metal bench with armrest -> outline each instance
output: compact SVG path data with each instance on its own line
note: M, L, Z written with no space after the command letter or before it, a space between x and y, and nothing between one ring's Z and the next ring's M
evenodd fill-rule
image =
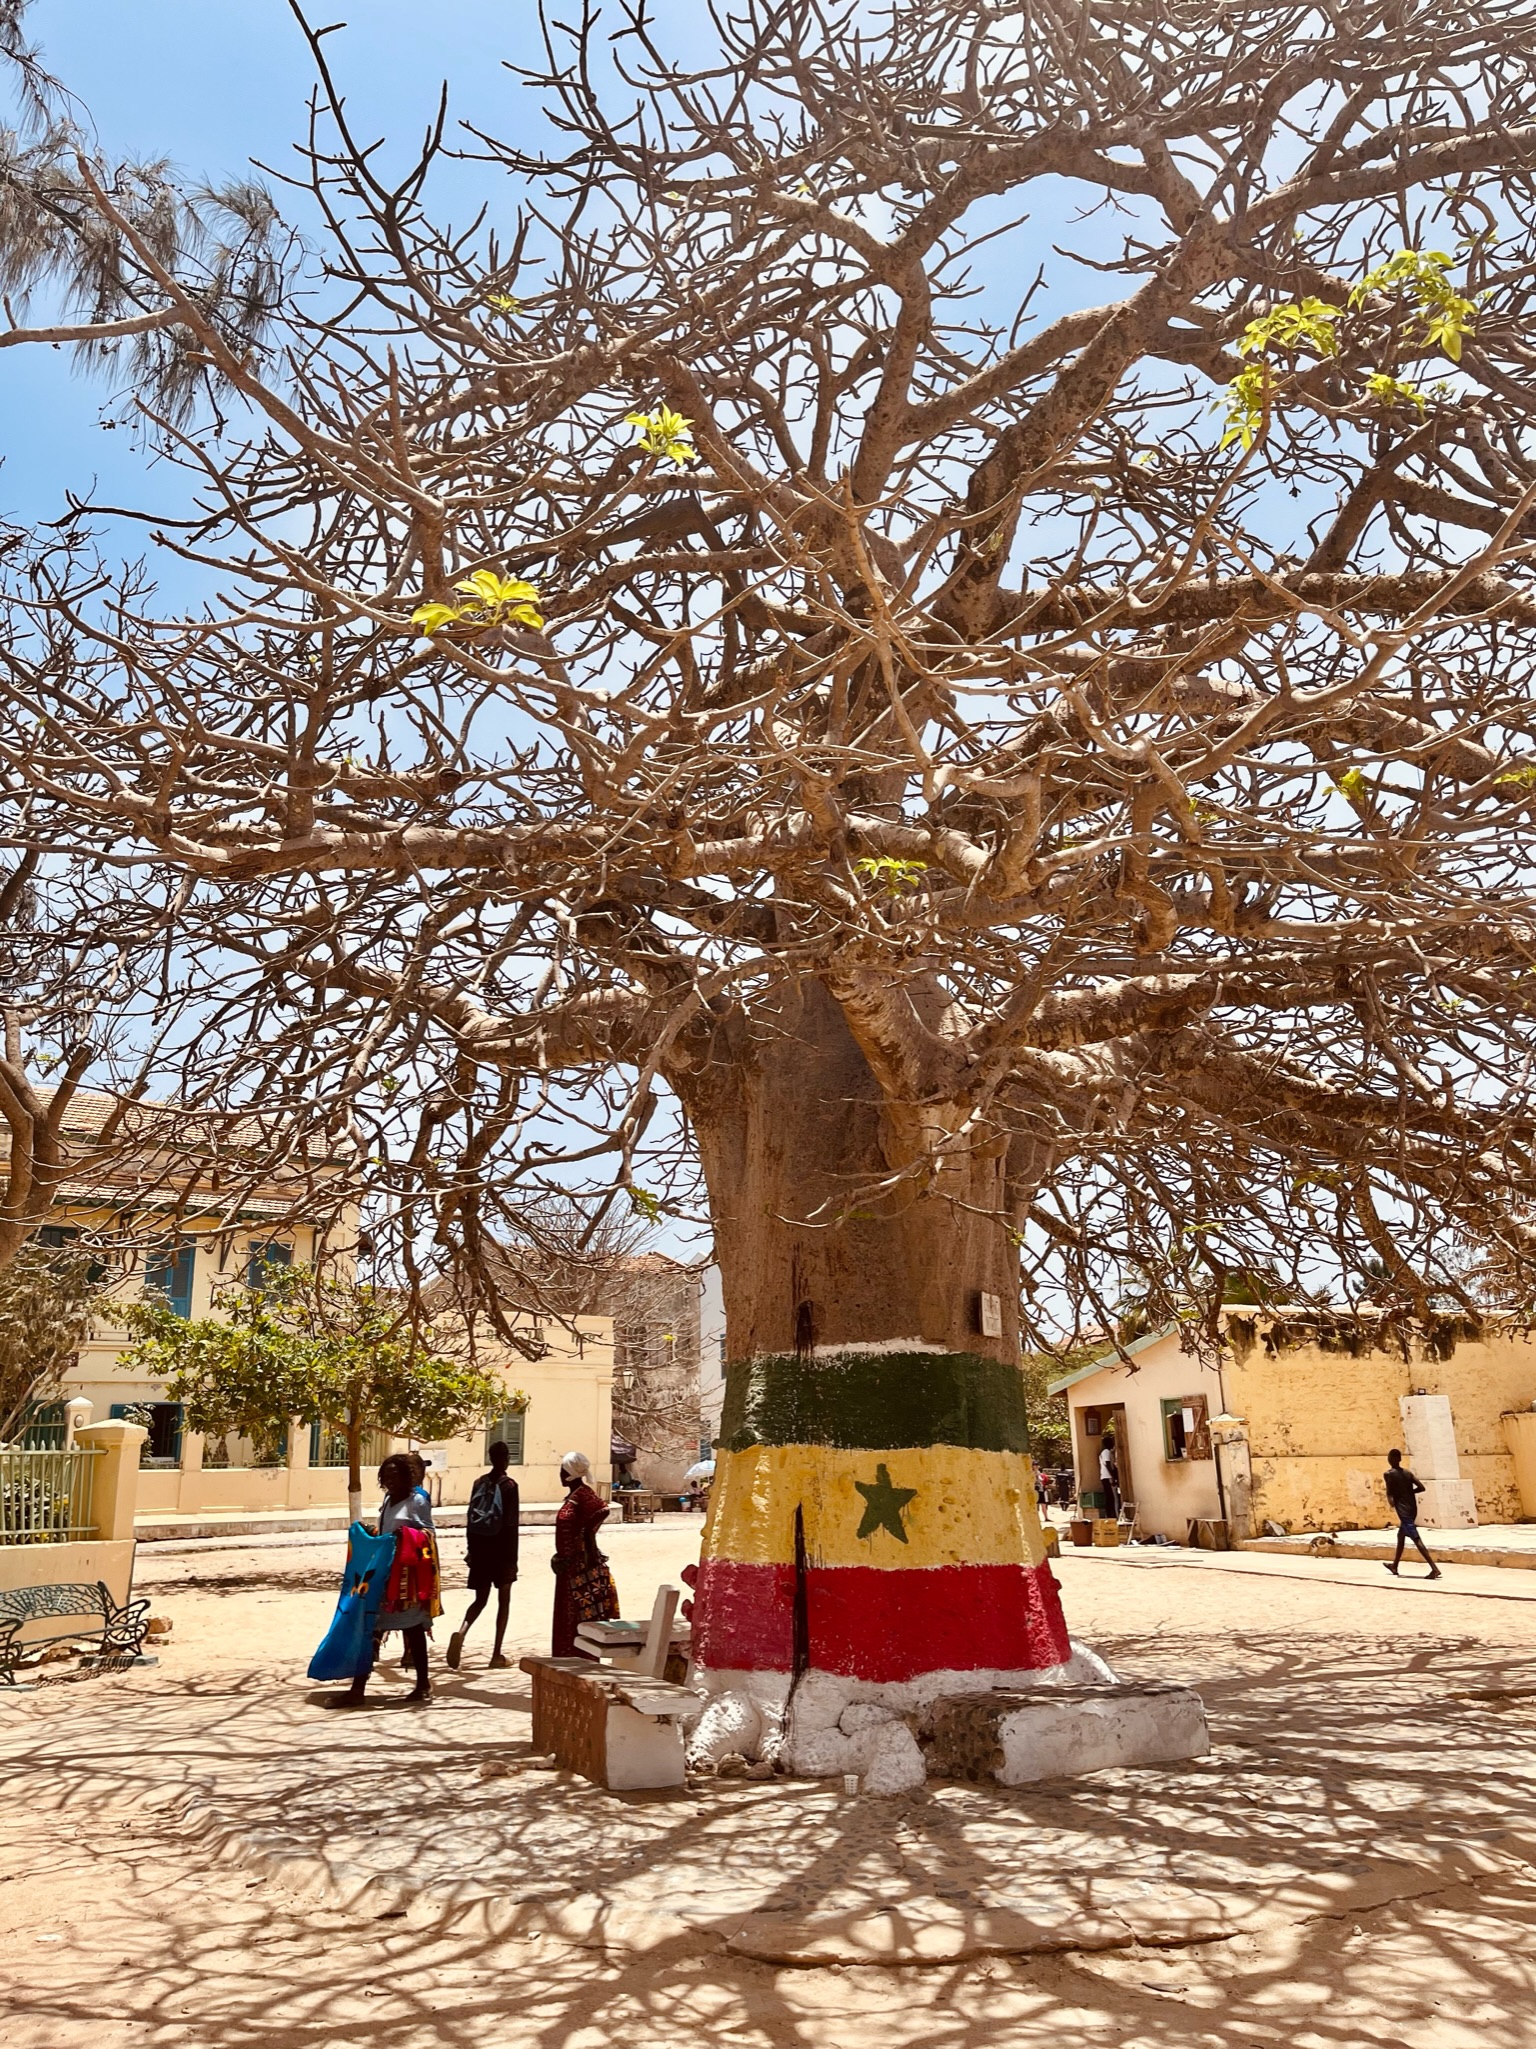
M97 1637L102 1657L139 1657L148 1626L149 1600L118 1603L104 1581L93 1584L69 1583L29 1587L0 1591L0 1679L12 1687L23 1656L41 1646ZM39 1633L34 1630L23 1642L21 1632L31 1624L56 1618L69 1625Z

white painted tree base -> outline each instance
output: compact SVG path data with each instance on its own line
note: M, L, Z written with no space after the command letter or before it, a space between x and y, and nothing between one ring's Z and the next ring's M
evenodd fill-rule
M938 1701L982 1694L1025 1696L998 1724L1004 1760L996 1776L1009 1786L1133 1764L1169 1762L1204 1755L1209 1748L1203 1704L1189 1688L1121 1684L1109 1666L1087 1647L1074 1643L1069 1663L1042 1671L933 1672L907 1682L876 1684L810 1671L792 1693L788 1675L723 1671L698 1673L711 1698L690 1735L689 1763L705 1767L733 1755L780 1765L797 1776L857 1774L868 1791L889 1794L915 1790L928 1775L921 1736L931 1733L933 1707Z

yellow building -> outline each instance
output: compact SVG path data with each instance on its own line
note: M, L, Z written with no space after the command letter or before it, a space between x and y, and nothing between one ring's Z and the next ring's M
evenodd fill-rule
M234 1192L201 1169L193 1147L169 1142L172 1114L156 1105L144 1114L141 1139L69 1182L38 1237L43 1244L97 1246L116 1274L112 1294L126 1302L158 1289L177 1315L194 1319L220 1315L219 1293L246 1280L263 1264L311 1263L354 1237L353 1219L344 1211L330 1232L302 1220L302 1188L293 1174L248 1175ZM129 1334L108 1312L100 1315L65 1381L64 1396L80 1420L130 1420L146 1427L136 1506L141 1522L200 1513L284 1511L346 1507L346 1462L339 1436L312 1419L291 1419L281 1441L262 1447L234 1437L212 1443L190 1430L164 1387L140 1376L124 1358ZM595 1485L611 1481L613 1350L610 1317L576 1317L570 1329L554 1323L531 1332L533 1359L511 1346L482 1341L478 1363L504 1378L509 1409L493 1423L443 1443L418 1447L432 1462L434 1496L444 1503L465 1502L496 1436L510 1444L514 1473L526 1502L559 1500L559 1456L572 1448L589 1454ZM83 1151L108 1099L83 1095L71 1108L69 1132ZM368 1450L374 1460L401 1440L380 1437ZM527 1395L526 1408L513 1408L513 1390ZM364 1472L365 1496L371 1499L372 1473Z
M1525 1450L1536 1391L1536 1339L1490 1324L1480 1337L1450 1335L1433 1343L1371 1318L1233 1307L1224 1314L1220 1347L1207 1361L1182 1349L1179 1330L1160 1331L1126 1346L1128 1361L1111 1351L1052 1385L1067 1398L1079 1492L1099 1495L1102 1452L1110 1440L1121 1495L1134 1504L1139 1530L1185 1542L1197 1520L1223 1520L1237 1539L1259 1535L1270 1521L1291 1532L1388 1527L1394 1522L1381 1481L1388 1449L1398 1446L1427 1489L1420 1519L1429 1527L1463 1527L1536 1518L1536 1464Z

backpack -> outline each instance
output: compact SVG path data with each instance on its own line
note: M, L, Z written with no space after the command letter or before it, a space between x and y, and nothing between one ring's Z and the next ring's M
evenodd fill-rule
M493 1473L481 1476L474 1485L466 1515L466 1535L471 1542L491 1540L500 1536L504 1518L504 1507L501 1483L498 1475Z

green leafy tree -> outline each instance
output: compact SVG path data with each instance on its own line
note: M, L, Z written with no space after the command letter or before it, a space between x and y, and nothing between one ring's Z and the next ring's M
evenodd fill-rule
M1076 1349L1065 1357L1054 1353L1028 1353L1021 1359L1031 1456L1037 1469L1073 1463L1068 1403L1064 1394L1051 1394L1050 1383L1088 1363L1105 1346L1092 1344Z
M272 1440L291 1415L319 1417L346 1438L350 1514L360 1514L362 1446L372 1430L432 1439L450 1436L525 1399L470 1362L433 1347L436 1335L413 1320L406 1301L391 1291L303 1266L267 1269L259 1286L229 1288L217 1298L225 1318L192 1321L176 1317L162 1300L131 1305L125 1316L136 1339L127 1359L137 1374L164 1382L169 1398L184 1404L190 1427L208 1435L235 1433L261 1443Z
M93 1311L101 1292L102 1276L94 1261L83 1252L45 1248L35 1243L25 1246L0 1274L0 1443L6 1442L18 1429L33 1403L57 1398L62 1392L62 1379L88 1332Z

